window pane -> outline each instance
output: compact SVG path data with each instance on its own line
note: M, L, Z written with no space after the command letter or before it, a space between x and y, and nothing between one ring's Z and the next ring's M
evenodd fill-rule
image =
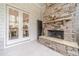
M9 9L9 39L17 39L18 37L18 24L19 26L18 22L19 24L18 17L18 11L11 9Z
M25 37L29 36L28 29L28 27L29 15L28 15L24 13L23 14L23 37Z

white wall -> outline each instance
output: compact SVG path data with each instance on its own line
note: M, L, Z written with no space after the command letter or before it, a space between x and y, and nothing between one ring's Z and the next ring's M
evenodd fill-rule
M5 5L4 4L0 4L0 49L4 48L4 44L5 34L5 30L6 30L4 26L5 26Z
M36 4L28 3L23 3L19 4L21 3L17 3L15 4L7 4L13 6L20 9L24 10L29 13L30 17L29 24L29 35L31 40L36 40L37 38L37 20L40 19L41 21L41 14L42 16L41 11L42 10L40 6ZM5 13L6 9L6 4L0 4L0 42L1 46L4 46L4 42L6 42L6 32L5 34L6 30L6 11ZM5 40L4 41L4 39L5 39Z

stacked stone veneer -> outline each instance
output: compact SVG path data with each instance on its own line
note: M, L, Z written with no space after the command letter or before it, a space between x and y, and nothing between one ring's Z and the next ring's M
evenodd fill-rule
M55 24L51 22L55 20L59 19L57 20L61 19L62 20L63 19L62 23L63 21L63 26L62 24L61 29L65 30L64 31L64 40L72 41L76 41L74 36L75 36L74 32L75 32L73 28L73 24L75 16L74 13L75 15L76 8L76 4L55 4L51 6L47 6L45 12L44 11L43 24L44 34L47 35L48 35L47 31L48 33L48 30L52 30L56 28L55 27L54 28ZM69 19L71 21L66 22L65 19ZM55 22L57 23L59 22ZM51 18L51 16L52 16L52 17ZM60 20L60 22L61 22L61 21ZM56 25L57 25L58 24L56 24Z
M44 36L40 36L39 38L39 42L52 49L64 55L71 56L75 56L79 55L79 51L78 50L79 48L76 43L65 41L64 41L60 39L48 37Z
M76 42L78 45L79 38L78 40L79 35L78 37L79 33L78 34L79 30L78 32L79 29L78 24L79 26L78 22L79 24L79 16L78 11L79 13L78 9L79 11L79 4L70 3L66 3L64 4L51 4L49 5L47 4L45 11L43 15L43 30L44 36L48 36L48 30L53 30L53 29L57 30L57 29L65 31L64 32L64 40L71 42ZM66 45L60 45L60 47L58 43L57 44L53 43L52 44L57 46L54 47L58 46L61 48L55 49L55 50L59 51L63 51L63 54L66 52L70 52L65 54L66 55L79 55L75 53L77 52L78 54L78 49L70 47L67 47L67 51L66 51L65 46ZM56 28L56 26L60 26L60 28ZM74 50L75 54L73 54L73 52ZM62 49L64 50L61 50Z

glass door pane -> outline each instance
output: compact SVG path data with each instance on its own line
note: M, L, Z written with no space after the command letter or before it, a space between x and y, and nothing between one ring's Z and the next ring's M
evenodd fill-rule
M17 39L18 37L19 24L18 15L18 11L17 11L13 9L9 8L9 39Z
M28 37L29 36L28 29L29 15L24 13L23 14L23 37Z

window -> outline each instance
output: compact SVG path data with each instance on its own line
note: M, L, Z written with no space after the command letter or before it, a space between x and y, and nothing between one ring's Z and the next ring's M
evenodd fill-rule
M6 32L8 32L8 39L11 40L18 39L22 38L29 37L29 32L28 28L30 27L28 27L29 21L29 15L22 10L19 9L14 7L8 6L7 9L7 14L8 24L7 28L10 29Z
M9 9L9 39L17 39L18 37L18 31L19 27L18 29L19 22L18 17L18 11L14 10L10 8Z
M27 37L29 35L28 32L28 28L29 16L28 14L23 13L23 37Z

